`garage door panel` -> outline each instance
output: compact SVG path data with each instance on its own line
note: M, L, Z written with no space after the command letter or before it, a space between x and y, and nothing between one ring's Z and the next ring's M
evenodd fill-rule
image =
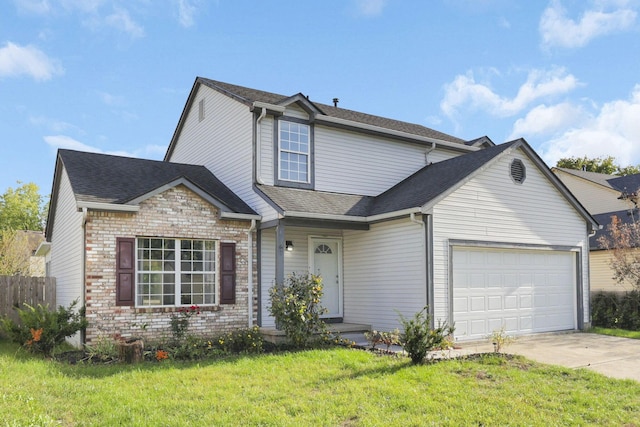
M520 334L571 329L575 328L575 254L570 252L496 249L488 248L455 248L453 252L453 318L456 328L456 336L460 339L481 339L504 326L511 333Z
M504 308L507 309L517 309L518 307L518 297L515 295L506 295L504 299Z

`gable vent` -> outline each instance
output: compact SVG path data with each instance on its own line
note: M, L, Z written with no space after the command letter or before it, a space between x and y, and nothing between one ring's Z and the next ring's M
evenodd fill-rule
M510 167L510 171L511 177L515 183L522 184L526 177L526 169L524 163L519 159L514 159L511 163Z

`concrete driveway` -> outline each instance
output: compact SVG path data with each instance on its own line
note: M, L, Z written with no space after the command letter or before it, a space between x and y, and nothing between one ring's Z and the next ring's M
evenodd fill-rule
M577 333L567 333L545 334L520 337L513 343L503 349L504 353L517 354L542 363L558 365L573 368L586 368L614 378L629 379L640 381L640 340L616 337L587 333L575 332ZM493 347L488 341L480 342L460 343L463 352L493 352Z

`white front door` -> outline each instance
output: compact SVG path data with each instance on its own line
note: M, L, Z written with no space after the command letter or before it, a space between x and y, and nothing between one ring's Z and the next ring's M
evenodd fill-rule
M310 257L309 261L312 273L321 277L323 286L323 296L321 304L327 311L323 317L332 318L343 316L342 309L342 284L341 261L341 240L333 238L325 238L311 237L309 251Z

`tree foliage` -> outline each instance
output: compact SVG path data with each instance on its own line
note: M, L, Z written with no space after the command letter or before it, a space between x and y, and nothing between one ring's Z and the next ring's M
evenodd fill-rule
M618 175L622 176L640 173L640 165L634 166L627 166L623 167L616 163L615 158L611 156L605 157L589 158L585 156L583 157L578 157L562 158L557 162L556 167L578 170L584 170L589 172L593 172L612 175Z
M0 197L0 231L7 230L33 230L38 231L43 230L44 216L46 210L43 204L43 199L39 193L39 189L37 185L33 183L22 184L18 182L19 186L14 189L10 187Z
M614 273L614 279L620 284L630 284L635 290L640 290L640 222L634 221L627 223L623 223L617 216L613 216L611 222L608 226L609 234L601 236L598 241L604 249L610 250L612 256L610 265Z
M15 230L4 230L0 232L0 275L29 275L30 271L30 262L31 250L28 234L24 232Z

